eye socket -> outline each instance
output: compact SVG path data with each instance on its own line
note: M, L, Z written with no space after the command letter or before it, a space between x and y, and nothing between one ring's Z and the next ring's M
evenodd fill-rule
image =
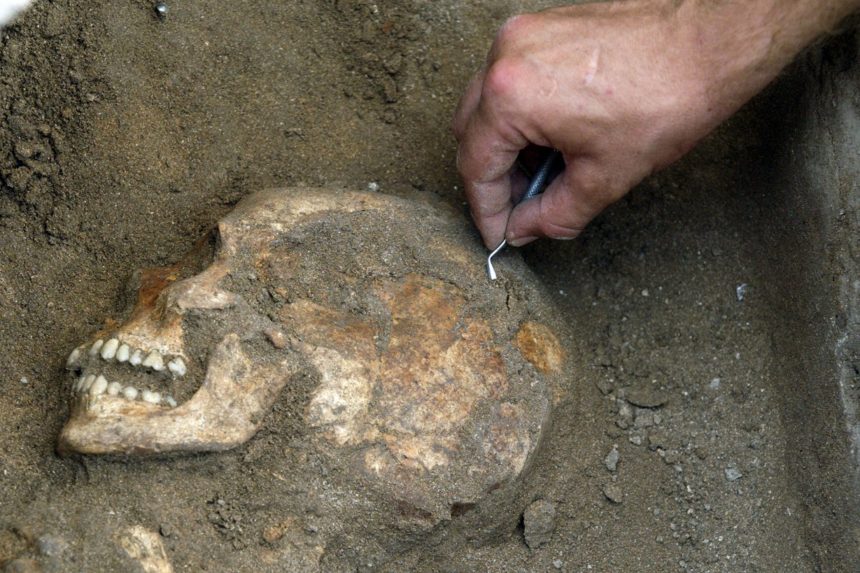
M221 236L218 228L214 227L198 240L189 252L175 265L178 271L174 280L181 280L198 274L211 265L221 244Z

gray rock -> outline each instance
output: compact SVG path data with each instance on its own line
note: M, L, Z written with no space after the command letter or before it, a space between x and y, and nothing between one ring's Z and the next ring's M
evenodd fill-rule
M68 549L69 545L62 537L49 535L42 535L37 540L37 545L39 553L48 557L58 557Z
M725 476L728 481L735 481L741 478L743 475L739 470L733 467L729 467L725 469Z
M624 495L619 485L613 482L610 482L603 486L603 492L606 498L611 502L615 504L619 504L623 502Z
M620 455L617 449L617 447L613 446L612 450L608 453L604 460L604 464L608 471L615 472L620 458Z
M550 541L553 532L555 527L555 519L556 513L555 504L546 500L537 500L530 505L525 511L523 515L524 533L525 541L529 548L533 550Z
M627 402L619 399L618 402L619 403L618 418L616 421L617 426L622 429L626 429L630 427L633 421L633 410Z
M636 408L634 426L636 428L648 428L654 425L654 413L652 410L645 408Z

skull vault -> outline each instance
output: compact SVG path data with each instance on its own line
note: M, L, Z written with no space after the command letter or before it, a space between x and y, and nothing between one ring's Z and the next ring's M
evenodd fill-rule
M136 273L134 302L123 322L112 320L69 355L71 413L58 441L62 452L129 455L227 450L251 440L277 403L306 458L324 460L340 491L351 492L331 508L340 520L359 519L373 503L392 508L383 526L402 532L428 531L467 512L482 515L475 528L511 522L515 493L548 430L553 400L570 369L552 329L553 309L528 270L517 258L507 259L504 280L489 284L483 273L484 252L461 216L427 204L374 193L295 188L263 191L245 198L179 263Z

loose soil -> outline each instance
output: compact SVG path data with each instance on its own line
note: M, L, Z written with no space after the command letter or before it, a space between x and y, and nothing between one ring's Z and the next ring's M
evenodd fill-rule
M290 469L273 421L245 447L227 453L151 460L58 457L55 438L67 415L68 381L62 367L68 352L124 308L126 283L135 268L172 263L243 196L261 188L290 185L367 188L407 197L428 196L465 211L448 122L468 78L481 64L496 29L508 15L545 6L545 2L350 0L275 2L175 0L162 20L147 0L75 2L41 1L0 36L0 408L0 566L17 558L37 558L48 571L119 571L125 566L112 535L133 524L158 532L177 571L288 571L289 563L273 561L271 529L280 523L277 474ZM571 243L541 242L522 253L552 295L566 326L560 334L583 379L570 382L584 395L558 405L552 434L525 487L524 500L551 502L556 514L548 542L528 547L523 524L495 544L477 547L463 539L418 546L382 565L362 558L360 539L353 553L323 556L322 571L806 572L829 569L805 542L806 501L790 481L791 439L780 419L780 357L772 350L771 333L782 324L761 287L768 254L758 247L766 201L753 159L760 146L754 105L671 170L650 179ZM605 456L618 451L617 466Z

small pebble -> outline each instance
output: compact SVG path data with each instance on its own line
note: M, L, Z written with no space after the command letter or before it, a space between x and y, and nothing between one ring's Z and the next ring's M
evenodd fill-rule
M562 569L563 565L563 561L560 559L556 559L552 561L552 563L553 567L558 570Z
M553 532L555 528L555 519L556 513L555 504L546 500L537 500L530 505L525 511L523 515L524 535L526 543L530 549L534 550L550 541Z
M611 482L606 484L603 488L603 492L606 498L611 502L615 504L619 504L623 502L623 492L617 484Z
M712 379L709 384L709 388L713 390L716 390L720 388L721 383L721 379L718 377Z
M738 301L741 302L743 301L747 292L748 287L747 283L742 283L736 287L736 296Z
M30 384L29 383L29 381L27 377L21 377L20 379L20 383L24 385Z
M379 184L374 181L370 181L367 186L367 190L370 192L378 192L380 188Z
M164 19L167 15L169 9L166 3L160 2L154 5L154 9L157 15L160 19Z
M612 472L616 471L620 456L617 449L614 445L612 450L608 453L604 460L604 464L608 471Z
M726 468L725 473L726 479L729 481L735 481L741 478L744 475L740 471L733 467L728 467L730 468Z
M67 542L62 537L50 535L43 535L37 539L37 546L40 554L49 557L57 557L66 552L69 546Z

